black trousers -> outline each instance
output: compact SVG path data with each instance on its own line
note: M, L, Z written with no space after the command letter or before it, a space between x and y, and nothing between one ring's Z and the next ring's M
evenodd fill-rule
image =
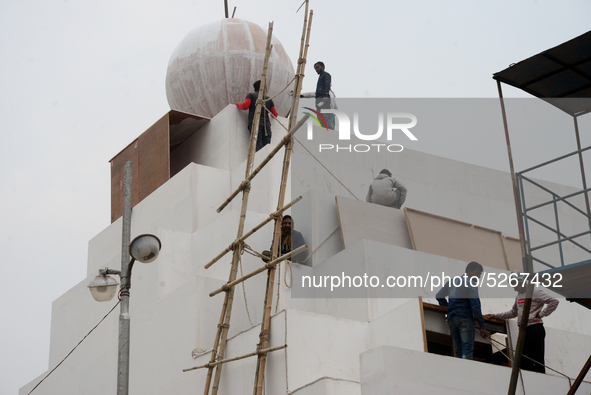
M256 150L257 152L262 148L271 142L271 136L272 136L270 124L266 125L265 123L261 123L259 126L259 130L258 132L256 146ZM248 127L249 135L250 137L251 130L251 126Z
M532 359L530 359L523 357L521 363L521 368L525 370L537 372L541 373L545 373L544 361L545 361L545 330L542 323L528 326L526 333L523 351L523 355Z

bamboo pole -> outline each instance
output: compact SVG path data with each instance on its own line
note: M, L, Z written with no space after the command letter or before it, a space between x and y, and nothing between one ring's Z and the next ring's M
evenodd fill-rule
M186 369L183 369L183 372L187 372L190 371L204 368L208 368L225 363L239 360L244 359L249 357L267 353L287 348L286 343L285 345L261 350L257 351L237 357L232 358L223 360L194 367Z
M226 200L216 211L219 213L237 196L239 192L243 190L245 187L262 169L274 156L275 154L289 142L291 138L308 119L311 115L307 114L299 120L293 129L288 132L277 145L259 165L238 187Z
M271 40L273 28L273 23L271 22L268 30L267 43L259 93L253 124L251 128L251 135L245 177L246 178L252 170L255 153L256 143L258 135L259 123L266 84L266 75L271 49ZM222 324L221 318L217 331L210 363L213 363L217 357L223 358L227 341L227 336L231 317L234 294L234 287L226 293L222 310L224 319ZM237 239L241 238L243 234L250 188L246 187L243 192L242 204L238 230L237 235ZM229 282L234 281L237 277L239 258L240 260L240 249L235 248L233 255L232 266L229 278ZM212 391L212 395L216 395L218 390L223 364L215 366L216 371ZM208 395L210 387L213 370L213 365L208 370L204 392L204 395Z
M280 209L269 215L269 217L263 221L249 232L245 234L239 239L238 239L217 256L203 267L207 269L220 259L227 253L232 250L235 246L240 244L249 237L269 222L271 221L302 199L302 196L299 196L291 202Z
M309 42L313 11L309 11L309 20L308 17L309 1L306 1L305 17L303 27L300 54L295 82L295 87L290 115L289 130L294 127L297 114L295 110L299 102L299 97L301 92L303 76ZM270 330L270 322L276 265L268 270L268 277L263 315L263 321L261 327L259 348L263 349L267 347ZM291 138L286 146L284 158L282 176L278 203L278 207L282 207L285 196L286 187L289 169L292 144ZM266 358L266 354L262 354L258 356L257 367L255 375L254 395L262 395ZM273 245L273 260L277 257L280 246L279 247L281 221L276 221Z
M572 386L571 387L568 392L567 395L575 395L576 392L580 385L583 381L587 373L591 367L591 356L590 356L583 367Z
M269 269L282 262L301 252L307 250L308 246L304 245L272 261L267 263L263 266L246 275L232 282L225 284L220 288L210 293L209 296L212 297L222 292L227 292L231 288L241 283L257 274Z

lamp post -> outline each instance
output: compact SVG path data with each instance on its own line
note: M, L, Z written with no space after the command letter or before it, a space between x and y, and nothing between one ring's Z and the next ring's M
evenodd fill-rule
M124 168L123 193L123 202L121 266L121 271L107 268L99 270L99 274L88 286L94 299L98 301L110 301L116 292L117 281L108 275L113 274L120 276L121 282L119 297L121 303L119 321L118 360L117 395L127 395L129 384L129 357L130 325L129 302L131 283L131 276L133 265L137 260L143 263L149 263L157 259L161 246L161 242L156 236L147 234L136 237L130 244L132 179L132 161L126 161Z

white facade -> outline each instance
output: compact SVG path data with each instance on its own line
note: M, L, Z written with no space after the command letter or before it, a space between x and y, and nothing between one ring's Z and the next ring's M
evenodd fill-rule
M246 130L246 121L232 104L215 116L201 142L199 132L186 144L210 149L206 164L192 163L132 209L132 236L151 232L162 240L161 254L153 264L135 266L131 292L131 347L130 394L190 394L202 392L206 370L181 371L208 362L210 354L198 355L212 348L224 294L211 298L207 295L224 284L229 276L231 253L206 270L203 266L235 240L241 197L236 198L220 215L215 210L244 179L245 162L234 164L231 150L211 145L214 122L232 118L240 126L219 134L235 142L236 149L246 151L247 140L238 135ZM506 393L511 368L425 353L419 300L415 298L361 298L339 299L322 297L328 290L317 290L313 298L293 298L284 281L286 266L281 264L279 301L275 290L270 347L287 344L288 348L269 354L266 371L265 394L358 394ZM394 257L412 267L428 264L450 271L461 271L467 263L365 239L344 250L338 232L327 238L339 224L334 196L353 197L327 170L340 179L359 181L346 187L362 201L375 172L387 167L410 189L405 206L498 230L509 236L517 236L510 176L506 173L409 150L390 156L363 156L327 155L321 159L326 168L313 166L314 161L298 142L293 156L303 155L304 161L294 158L294 166L304 166L292 174L292 192L306 196L302 204L312 214L295 219L295 228L301 231L313 250L318 249L312 259L313 267L292 263L293 275L326 273L338 267L342 259L354 257L361 270ZM52 370L117 302L99 304L92 299L86 286L102 267L119 268L120 262L121 218L89 241L88 276L53 303L50 358L47 371ZM118 308L114 310L96 330L32 393L37 394L102 394L116 393ZM575 378L591 350L591 311L562 300L556 312L546 319L546 365ZM226 359L253 352L258 342L266 278L263 273L236 288ZM245 229L250 230L276 209L283 155L279 153L253 181ZM256 357L225 364L219 394L251 393L253 387ZM568 380L550 371L545 375L523 371L525 393L552 394L567 392ZM270 224L246 240L257 252L269 248L272 230ZM483 314L510 309L513 299L488 299L482 294ZM285 133L273 120L273 143L257 153L257 165ZM259 259L244 253L242 260L244 274L263 265ZM45 374L20 389L20 394L27 394ZM301 131L297 138L314 152ZM591 383L583 383L582 394L591 391ZM182 146L176 149L185 156L192 151ZM516 340L516 323L508 325Z

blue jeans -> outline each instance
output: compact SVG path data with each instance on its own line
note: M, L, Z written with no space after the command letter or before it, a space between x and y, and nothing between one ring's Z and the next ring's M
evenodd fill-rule
M450 333L454 343L456 357L473 360L473 356L475 332L475 327L473 318L463 317L454 314L451 318L448 318L448 324L450 329Z

